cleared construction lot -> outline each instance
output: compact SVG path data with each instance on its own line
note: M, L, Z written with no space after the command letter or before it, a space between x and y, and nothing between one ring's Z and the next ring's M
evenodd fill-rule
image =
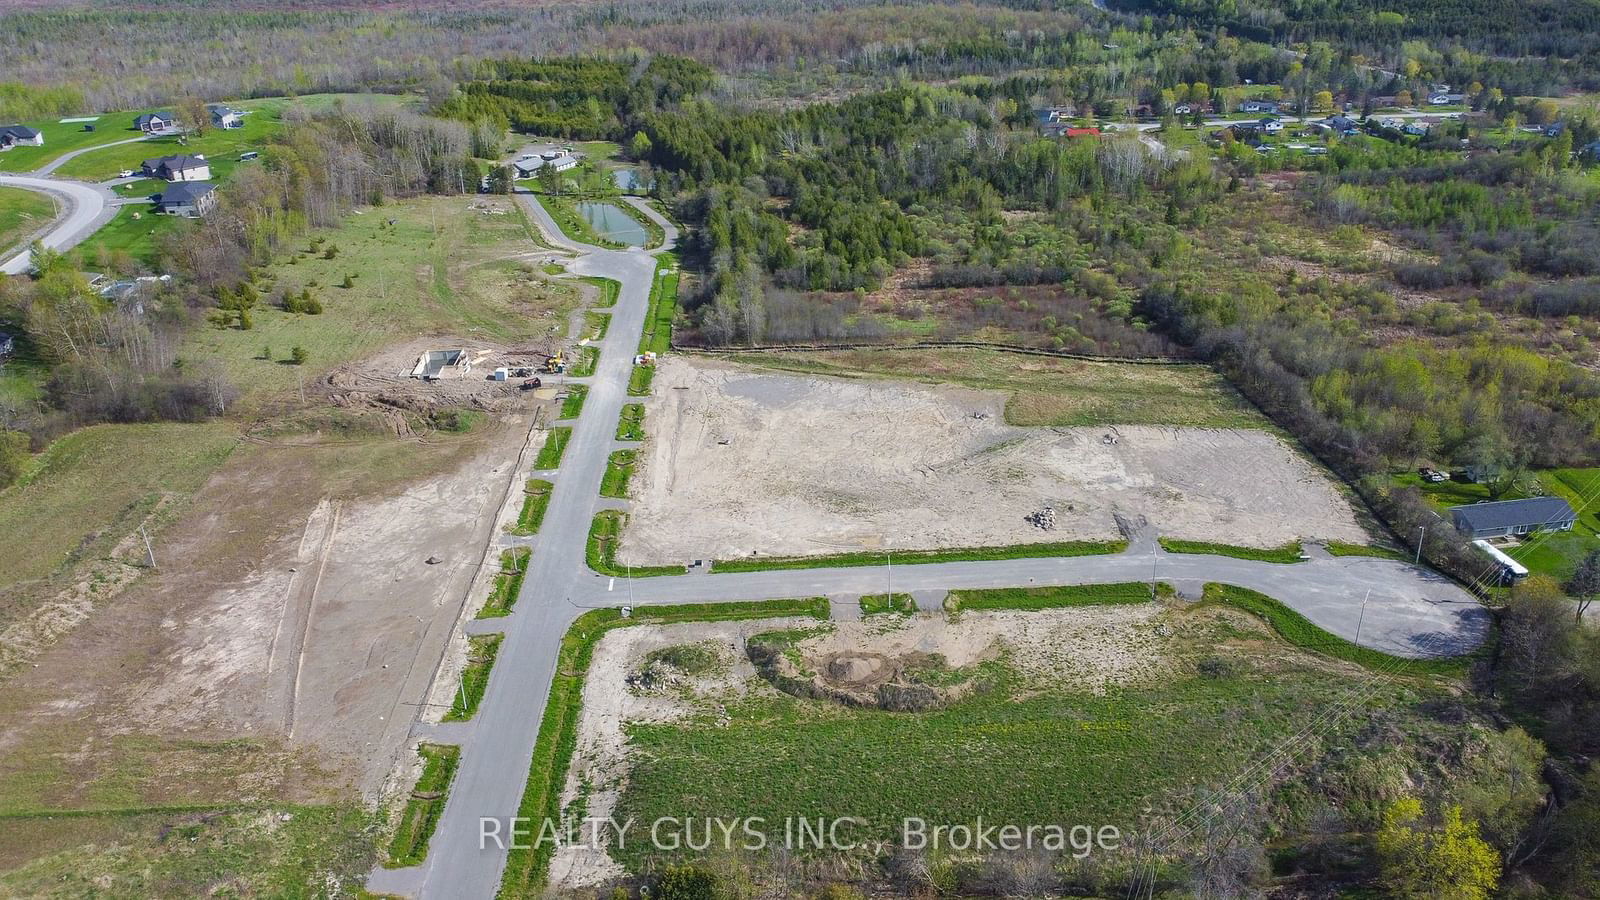
M1106 425L1026 428L1005 424L1008 392L880 380L779 374L720 362L669 358L660 366L647 415L649 431L634 488L635 505L618 559L638 566L702 558L822 554L865 549L925 549L1117 538L1118 520L1148 520L1163 536L1259 547L1299 540L1368 541L1350 505L1329 476L1266 429ZM1046 531L1028 518L1048 507L1055 510L1055 527Z

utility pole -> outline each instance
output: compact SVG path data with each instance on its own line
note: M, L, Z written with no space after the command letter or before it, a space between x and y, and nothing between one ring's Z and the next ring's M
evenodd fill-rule
M893 600L892 569L892 554L886 552L888 591L886 597L886 601L892 608Z
M1358 617L1358 625L1354 642L1358 648L1360 645L1360 637L1363 621L1364 623L1364 612L1371 593L1371 589L1369 589L1363 599Z
M1419 537L1415 557L1414 564L1420 565L1420 557L1422 552L1424 540L1428 525L1424 524L1419 527Z
M143 540L147 554L147 563L150 568L156 568L156 561L153 553L153 549L146 530L145 525L141 523L139 528L141 537Z
M628 598L630 607L634 605L634 599L632 589L631 564L626 565Z

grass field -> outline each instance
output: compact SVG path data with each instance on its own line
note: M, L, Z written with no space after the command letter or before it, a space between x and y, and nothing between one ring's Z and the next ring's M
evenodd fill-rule
M673 324L677 309L677 295L680 276L676 269L677 261L672 253L662 253L658 259L650 294L647 316L639 344L639 353L653 352L662 355L670 350Z
M1393 483L1417 488L1437 511L1448 518L1448 507L1488 501L1492 499L1513 499L1542 495L1564 497L1578 514L1577 522L1571 532L1553 532L1529 536L1520 546L1503 548L1507 554L1529 568L1531 572L1566 580L1586 554L1600 549L1600 468L1564 468L1532 471L1521 478L1499 498L1490 498L1488 486L1452 480L1438 483L1427 483L1414 473L1408 472L1394 476Z
M548 431L545 442L535 460L534 468L539 470L559 469L566 448L571 439L572 429L566 426L557 426Z
M57 440L33 459L18 483L0 492L0 527L7 535L7 552L0 555L0 589L49 576L80 560L103 557L121 537L161 506L163 518L177 513L171 507L198 490L234 449L239 437L231 425L154 424L150 425L101 425L83 429ZM13 611L0 605L0 628L8 622Z
M163 235L195 224L182 216L157 215L151 212L151 207L135 204L119 207L111 221L74 249L86 266L111 267L116 254L125 254L148 268L156 263L159 239Z
M1331 556L1361 556L1402 560L1412 558L1402 551L1387 547L1370 545L1356 544L1339 541L1326 541L1325 546Z
M294 391L302 377L309 383L319 371L370 355L388 345L426 334L465 335L510 342L544 334L546 320L563 321L579 300L577 289L508 257L526 250L526 238L514 215L486 215L468 208L472 198L432 197L392 203L377 211L346 217L342 228L317 231L269 269L261 285L264 294L310 290L325 306L322 315L291 314L264 303L255 310L253 329L202 327L193 329L183 349L183 357L216 359L250 401ZM294 345L306 348L310 358L304 367L279 363ZM351 289L338 286L350 274L356 275ZM334 259L323 258L330 244L339 248ZM272 348L274 360L263 359L262 347Z
M18 865L0 860L0 897L197 897L215 895L223 883L234 896L301 898L356 895L376 857L373 817L353 802L346 806L273 805L135 810L0 819L6 843L30 849L29 861Z
M636 365L631 372L628 387L628 396L647 397L651 395L651 387L655 372L655 367L651 365Z
M1258 561L1278 563L1299 563L1304 552L1301 544L1297 541L1273 548L1257 548L1162 537L1158 539L1162 548L1171 553L1190 554L1211 554Z
M629 483L633 474L637 458L636 451L625 449L612 452L609 457L607 467L603 475L600 490L600 496L610 498L623 499L627 497Z
M603 340L609 328L611 316L607 314L590 311L584 314L584 336L593 341Z
M538 532L548 506L553 486L552 482L542 479L530 479L525 485L525 499L516 523L509 530L511 534L519 536L530 536Z
M1109 584L1054 586L1027 588L965 589L952 591L946 596L946 609L950 611L989 609L1020 609L1025 610L1082 606L1149 603L1153 600L1151 584L1143 582Z
M576 378L588 377L593 375L597 367L601 352L599 347L590 345L578 347L574 360L570 362L567 372L569 376Z
M621 284L617 280L596 276L584 276L579 279L598 288L598 296L592 306L596 308L609 308L614 306L620 294Z
M531 554L530 548L503 549L501 556L501 570L493 578L490 595L476 617L480 619L508 616L519 596Z
M468 639L468 655L451 708L443 717L443 721L465 721L471 719L482 700L504 634L499 634L472 635Z
M1321 711L1363 685L1363 679L1284 659L1282 647L1234 653L1238 671L1211 677L1186 667L1153 682L1094 692L1029 682L1026 690L1013 690L1013 677L1002 668L997 684L941 710L922 713L887 712L758 691L727 705L725 718L697 717L677 723L627 725L632 766L615 814L646 822L688 807L715 816L737 810L779 829L791 816L859 816L858 839L895 841L900 821L911 816L933 824L1014 823L1112 824L1126 834L1140 830L1144 812L1187 794L1195 784L1230 778L1267 750L1313 722ZM629 843L612 854L633 872L662 864L676 854L656 852L647 842ZM1373 710L1416 702L1412 687L1383 681L1362 699ZM1326 730L1324 740L1343 741L1366 720L1360 715Z
M629 403L623 405L616 434L616 440L639 441L644 439L645 433L644 429L645 409L642 403Z
M1252 407L1217 372L1204 365L1153 365L1061 359L988 350L884 350L739 355L744 363L804 373L842 375L867 374L1007 392L1006 419L1010 424L1031 426L1132 425L1141 424L1230 428L1269 428L1271 424Z
M558 821L562 811L560 802L562 787L575 747L584 680L598 639L611 629L642 624L665 624L695 621L725 621L786 616L826 619L829 611L828 600L819 598L772 600L753 603L699 604L636 608L632 617L625 619L614 609L592 610L578 619L563 638L556 669L518 814L531 822ZM503 897L542 896L552 848L547 842L537 848L527 845L510 850L499 893Z
M48 195L16 188L0 187L0 256L9 256L10 250L36 231L48 224L54 217L56 209L54 200Z
M443 810L447 793L456 771L460 753L460 747L423 743L416 750L424 761L423 770L405 805L396 833L390 843L384 865L388 867L402 867L420 864L426 857L428 844Z
M904 564L1098 555L1119 553L1126 548L1128 542L1121 540L1107 541L1076 541L989 547L912 551L892 551L892 561ZM859 551L838 554L796 557L752 557L729 560L715 560L712 572L717 573L886 565L891 562L883 551Z
M24 173L34 170L71 151L138 137L141 133L132 127L135 114L130 112L103 115L94 123L61 123L58 118L21 123L40 130L44 138L43 147L19 146L0 154L0 172ZM94 125L95 131L85 131L85 124Z

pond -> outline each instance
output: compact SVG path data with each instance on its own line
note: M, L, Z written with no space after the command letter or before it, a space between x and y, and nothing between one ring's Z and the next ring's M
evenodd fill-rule
M617 168L612 170L612 177L617 188L625 192L633 192L642 191L645 187L645 180L640 170L632 168Z
M648 242L648 234L644 226L615 204L606 202L579 202L577 206L577 211L596 233L611 241L641 248Z

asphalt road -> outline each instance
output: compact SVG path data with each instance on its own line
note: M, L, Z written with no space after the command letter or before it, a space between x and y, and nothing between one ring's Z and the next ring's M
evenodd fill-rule
M22 175L0 174L0 186L20 188L49 194L58 201L58 209L65 209L45 233L36 236L47 248L65 251L84 241L113 217L121 200L108 186L79 181L47 177L59 167L77 156L109 147L147 140L149 135L79 149L60 155L31 173ZM0 258L0 274L15 275L27 273L31 264L31 250L26 245L18 250L0 247L0 253L11 254Z
M373 870L367 885L372 892L432 898L488 898L495 897L507 858L503 848L480 839L481 820L514 818L523 792L564 633L587 608L634 603L643 605L827 595L852 601L861 594L889 590L938 593L951 588L1104 583L1160 579L1191 595L1207 580L1232 583L1272 595L1330 632L1400 655L1419 656L1462 652L1480 644L1487 631L1488 615L1465 591L1432 571L1389 559L1316 556L1295 564L1273 564L1206 555L1167 554L1158 548L1153 532L1137 535L1126 552L1109 556L1017 560L674 576L628 580L606 577L587 569L584 552L588 527L596 510L617 504L598 495L645 314L656 260L651 252L601 250L568 242L530 193L517 196L553 244L580 254L571 267L576 274L605 276L623 283L597 369L560 469L548 475L555 485L520 597L510 617L468 626L473 633L504 629L505 634L487 692L473 721L458 725L415 725L412 733L462 745L460 767L422 867ZM676 241L676 229L637 202L666 229L668 248Z

